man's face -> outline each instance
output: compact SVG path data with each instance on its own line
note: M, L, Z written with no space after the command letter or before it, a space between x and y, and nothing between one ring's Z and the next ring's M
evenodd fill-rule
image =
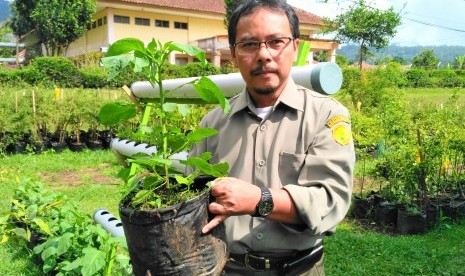
M238 67L250 93L258 95L280 94L286 84L293 63L297 54L298 39L294 40L288 40L284 39L285 43L278 51L271 48L268 49L262 42L257 50L246 54L241 53L238 48L242 45L237 45L237 48L231 47L231 52L235 66ZM282 12L267 9L263 8L259 8L249 15L240 18L237 24L236 43L251 41L264 41L277 38L285 38L292 37L292 31L287 16Z

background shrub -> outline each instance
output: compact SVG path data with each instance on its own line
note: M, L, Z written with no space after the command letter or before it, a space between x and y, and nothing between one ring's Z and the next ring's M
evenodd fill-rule
M62 87L78 87L82 86L82 75L78 69L69 59L62 57L38 57L33 60L30 65L23 70L26 82L32 85L40 84L49 87L57 86Z
M432 86L431 81L429 77L429 71L428 71L424 69L411 69L406 72L406 77L408 84L409 87L415 87L413 88L424 87L430 87Z
M89 67L81 69L80 68L80 72L82 76L83 82L83 87L86 88L103 88L108 86L109 84L107 77L106 71L103 68L99 67Z
M342 87L343 89L347 89L353 83L360 80L361 76L361 72L359 69L353 68L345 68L342 70L343 74L343 80Z

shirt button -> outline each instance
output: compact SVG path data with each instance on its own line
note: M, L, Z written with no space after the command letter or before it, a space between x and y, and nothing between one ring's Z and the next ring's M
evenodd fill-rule
M264 161L266 160L260 160L258 164L260 166L264 166L266 162Z
M260 128L261 131L263 131L267 129L267 126L265 125L261 125Z
M257 239L260 240L263 238L263 234L261 233L257 233L256 236Z

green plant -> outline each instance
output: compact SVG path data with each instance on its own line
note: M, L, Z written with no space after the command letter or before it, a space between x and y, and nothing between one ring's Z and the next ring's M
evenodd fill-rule
M188 105L165 102L167 95L173 92L164 90L162 78L163 70L170 54L175 51L196 57L202 64L207 64L204 52L196 47L172 42L162 43L153 39L146 47L141 40L130 38L119 40L110 46L106 57L101 60L108 71L109 78L114 78L128 67L136 73L142 73L153 87L158 89L159 97L155 102L141 102L139 106L135 104L127 104L111 103L102 107L99 117L103 124L110 125L123 122L137 115L138 111L144 110L142 122L142 131L157 148L157 154L150 156L137 155L129 161L144 170L140 171L144 177L142 182L139 175L131 173L131 169L124 169L120 175L125 177L124 196L130 206L141 209L165 207L190 198L194 192L191 188L195 178L203 174L219 177L227 174L228 168L227 163L210 164L211 154L207 152L200 157L191 157L186 160L180 160L182 164L195 168L191 174L185 176L173 170L171 155L186 151L194 144L209 136L216 134L216 130L208 128L198 128L192 129L186 134L175 124L183 119L178 114L188 114ZM209 103L219 103L224 111L228 112L230 108L228 102L217 86L209 78L201 77L183 85L192 85L203 100ZM147 125L149 114L153 114L159 119L159 124L154 127Z
M78 69L69 59L61 57L39 57L34 59L28 67L24 71L24 77L26 82L33 85L41 84L50 87L56 86L61 87L80 87L82 84L82 77Z
M52 273L58 275L112 275L117 272L122 275L129 275L129 259L125 247L124 239L111 237L109 233L99 226L94 224L90 216L82 213L63 195L45 190L40 182L26 179L18 183L14 193L11 210L5 215L0 218L0 227L1 243L5 243L11 240L26 240L32 249L32 253L42 261L42 269L44 273Z

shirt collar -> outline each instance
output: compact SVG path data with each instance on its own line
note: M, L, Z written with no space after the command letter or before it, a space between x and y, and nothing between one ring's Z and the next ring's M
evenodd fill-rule
M276 102L273 108L274 110L280 102L292 108L298 110L303 111L303 106L304 102L295 94L298 93L298 88L291 77L289 77L288 81L285 87ZM236 113L244 109L248 108L251 110L256 110L252 100L245 87L242 92L238 95L236 100L232 106L231 111L230 118Z

